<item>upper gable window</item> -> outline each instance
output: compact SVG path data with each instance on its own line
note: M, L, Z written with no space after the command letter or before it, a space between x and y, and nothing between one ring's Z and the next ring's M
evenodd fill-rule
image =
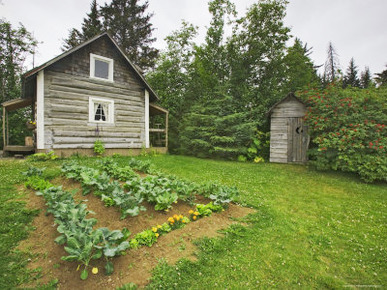
M101 56L93 54L90 54L90 77L96 79L105 80L113 82L113 68L114 66L113 59L108 58Z

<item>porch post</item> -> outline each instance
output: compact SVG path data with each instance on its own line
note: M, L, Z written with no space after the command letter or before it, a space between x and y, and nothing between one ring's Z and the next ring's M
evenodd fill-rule
M2 119L3 123L3 150L5 150L6 145L7 147L6 130L6 116L7 112L4 106L3 107L3 115Z
M145 90L145 146L146 148L150 148L150 144L149 129L149 94L148 90Z

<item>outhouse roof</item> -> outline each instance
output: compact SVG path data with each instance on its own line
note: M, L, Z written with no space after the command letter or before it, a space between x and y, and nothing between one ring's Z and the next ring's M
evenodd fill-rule
M136 66L129 59L123 50L119 46L117 42L106 32L105 32L71 49L54 58L43 64L27 72L23 76L24 78L28 78L35 75L49 66L71 54L77 51L95 41L103 37L107 37L114 45L117 49L122 55L129 65L134 71L136 75L140 80L149 92L151 97L155 100L159 99L157 95L150 86L147 82L142 74Z
M301 104L306 105L301 99L294 95L294 93L289 93L286 97L276 103L271 107L267 113L268 116L270 116L273 110L280 104L288 101L293 99L301 103Z

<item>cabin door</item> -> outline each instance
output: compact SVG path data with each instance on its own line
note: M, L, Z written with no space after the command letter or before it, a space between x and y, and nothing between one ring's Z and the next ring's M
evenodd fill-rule
M302 117L297 117L293 118L288 118L288 162L302 163L307 161L307 152L309 140L308 133L308 127L304 125L304 121Z

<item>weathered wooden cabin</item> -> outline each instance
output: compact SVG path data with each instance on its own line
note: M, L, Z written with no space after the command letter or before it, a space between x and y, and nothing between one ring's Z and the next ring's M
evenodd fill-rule
M168 111L154 104L159 99L137 67L131 62L113 39L108 34L104 33L68 51L23 75L23 93L21 98L3 103L3 124L4 152L21 152L26 151L45 152L53 150L57 155L68 156L75 153L86 154L93 154L94 142L98 139L104 142L107 155L115 152L123 154L134 154L139 152L144 148L149 148L153 145L158 151L166 152L168 144ZM8 143L9 125L7 119L7 112L31 105L36 126L34 130L34 142L28 146L13 146ZM151 123L154 115L162 115L157 120L157 124ZM157 140L157 144L151 144L151 140ZM158 138L150 138L153 133Z
M292 93L290 93L285 98L278 102L269 110L268 114L270 117L270 162L285 163L303 163L307 161L307 151L309 143L308 128L304 122L304 117L306 113L306 107L304 103Z

